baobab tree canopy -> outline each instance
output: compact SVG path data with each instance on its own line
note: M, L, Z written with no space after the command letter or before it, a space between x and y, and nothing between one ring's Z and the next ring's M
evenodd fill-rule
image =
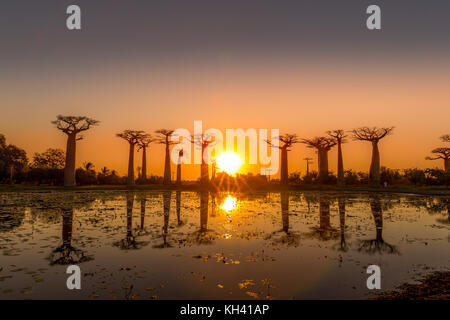
M131 144L137 144L142 141L148 138L149 135L144 132L146 131L138 130L125 130L122 132L115 135L127 141Z
M450 158L450 148L446 147L439 147L441 148L436 148L431 151L435 156L433 157L428 157L425 159L429 160L446 159Z
M441 140L444 142L450 142L450 134L446 134L446 135L441 136Z
M316 138L308 139L302 139L301 142L307 145L308 148L315 148L319 150L324 150L328 151L334 146L338 143L337 142L334 138L330 137L314 137Z
M69 135L72 134L76 134L80 132L88 130L92 126L98 125L100 121L84 116L66 116L58 115L56 120L50 122L55 125L60 130Z
M392 134L394 127L387 127L383 128L371 127L373 128L367 127L360 127L362 128L354 129L351 131L353 135L354 140L366 141L377 142L386 136Z
M337 143L347 143L347 135L344 130L338 129L337 130L327 131L327 133L331 138L335 139Z
M278 138L282 145L278 146L280 149L286 148L286 149L290 147L294 144L299 142L298 136L295 134L283 134L285 135L280 135Z

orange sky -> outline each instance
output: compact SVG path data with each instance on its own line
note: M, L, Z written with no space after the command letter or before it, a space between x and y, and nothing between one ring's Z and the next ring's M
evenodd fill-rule
M231 56L223 54L215 62L175 61L149 66L141 63L123 64L108 63L93 71L87 66L76 71L54 70L19 71L0 78L2 114L0 121L1 131L8 141L25 149L30 157L35 152L41 152L50 147L65 148L65 136L50 124L57 114L87 115L101 121L101 125L87 132L85 140L78 142L77 166L89 160L99 169L105 166L125 174L127 166L128 145L114 135L124 129L141 129L151 132L160 128L185 128L193 130L193 120L203 120L203 129L214 128L222 129L225 137L225 128L278 128L283 133L295 133L302 137L312 137L333 129L350 129L361 126L396 126L395 132L380 143L382 165L394 168L442 166L440 162L431 162L424 160L431 149L440 145L439 136L450 132L449 121L450 117L449 62L437 59L424 61L420 57L403 61L396 59L382 62L346 59L334 60L310 60L306 63L296 62L295 57L288 57L285 61ZM369 143L352 141L344 146L344 163L346 168L368 171L371 148ZM316 157L313 151L300 144L295 146L289 156L289 171L305 171L304 156ZM151 145L148 157L150 174L162 175L163 161L163 148L159 145ZM184 179L197 179L199 170L186 168ZM336 171L336 149L330 152L330 169ZM140 154L137 154L136 165L140 164ZM315 158L313 169L318 164Z

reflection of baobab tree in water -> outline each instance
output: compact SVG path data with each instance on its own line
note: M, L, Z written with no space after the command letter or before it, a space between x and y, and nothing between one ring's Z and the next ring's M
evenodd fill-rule
M163 192L163 201L164 225L163 223L162 233L163 243L158 245L155 245L152 247L157 248L163 248L172 247L172 246L167 240L169 224L170 213L171 197L172 192L170 191L167 191Z
M176 204L177 222L177 226L181 226L185 224L184 223L181 219L181 191L176 191Z
M400 254L396 246L390 244L384 241L382 234L383 226L383 213L381 200L379 194L370 194L370 205L376 228L376 238L368 240L362 240L358 251L363 251L370 254L379 253Z
M189 238L188 242L201 245L204 244L212 244L214 239L218 236L214 231L208 229L208 220L209 198L209 191L200 191L200 226L199 230L192 233Z
M77 264L88 261L93 260L93 258L89 256L85 255L83 251L72 246L73 217L73 206L70 202L66 207L62 206L62 245L61 245L51 252L49 257L50 265L62 265Z
M326 240L337 239L339 236L336 229L331 226L330 217L330 200L329 196L325 195L319 195L319 227L312 227L313 231L309 235L317 238L321 240Z
M139 249L148 243L145 242L137 241L136 237L133 233L132 225L133 223L133 213L134 197L135 197L134 193L129 192L126 196L126 237L119 241L114 243L113 245L118 247L123 250L135 249Z
M137 232L139 235L140 236L148 235L150 233L146 230L145 225L146 206L146 204L147 200L145 195L141 195L140 197L139 195L140 201L140 227L138 231Z
M298 246L300 241L300 234L294 232L290 230L289 211L289 192L285 191L280 192L281 215L282 229L278 231L273 232L268 238L273 240L273 244L286 244L289 246ZM284 234L279 237L275 236L281 232Z
M340 228L340 241L339 250L342 251L347 252L349 248L349 247L346 240L345 227L346 204L346 198L342 196L338 196L338 208L339 212Z

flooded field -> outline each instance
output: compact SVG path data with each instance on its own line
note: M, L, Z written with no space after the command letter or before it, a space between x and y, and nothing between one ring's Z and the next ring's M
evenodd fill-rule
M376 290L367 290L367 266L374 264L381 267L383 291L405 282L411 282L424 273L439 270L447 270L450 265L450 198L412 195L332 193L320 192L287 192L247 194L165 191L158 192L104 191L54 192L36 192L4 193L0 195L0 299L266 299L365 299L375 296ZM68 290L66 268L72 264L78 264L82 270L81 290Z

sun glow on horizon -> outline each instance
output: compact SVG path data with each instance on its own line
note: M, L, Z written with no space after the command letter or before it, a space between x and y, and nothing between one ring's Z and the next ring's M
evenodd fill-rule
M230 151L228 151L221 154L217 157L217 166L219 170L220 171L225 172L230 175L235 175L240 169L242 165L242 161L238 154L235 153Z

